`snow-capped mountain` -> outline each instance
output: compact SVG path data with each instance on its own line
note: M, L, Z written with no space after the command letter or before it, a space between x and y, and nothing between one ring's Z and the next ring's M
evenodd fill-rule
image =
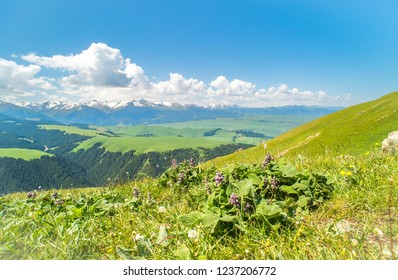
M162 102L156 103L143 99L126 102L113 102L93 100L79 103L55 101L47 101L42 103L34 102L28 102L21 104L24 109L37 113L67 124L77 123L84 124L102 125L133 124L143 124L176 122L231 117L236 118L244 115L257 114L282 114L295 115L306 114L325 115L341 108L330 108L299 106L272 107L264 108L243 108L235 105L215 104L211 104L205 107L194 105L190 105Z

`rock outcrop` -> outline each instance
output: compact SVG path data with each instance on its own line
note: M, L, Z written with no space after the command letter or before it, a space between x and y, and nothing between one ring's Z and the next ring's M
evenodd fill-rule
M390 132L387 138L383 140L382 145L382 150L385 151L389 152L390 151L398 151L398 131Z

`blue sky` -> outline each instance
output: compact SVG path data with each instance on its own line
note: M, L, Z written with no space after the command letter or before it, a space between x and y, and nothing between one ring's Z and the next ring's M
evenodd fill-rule
M86 1L6 0L0 2L0 99L12 102L58 100L78 102L94 99L115 102L143 98L154 101L206 104L219 103L259 106L295 104L318 105L350 105L373 99L398 89L398 26L395 21L398 1L324 1L306 0L250 1L212 0L191 1L187 0L162 1L144 0L140 1L104 0Z

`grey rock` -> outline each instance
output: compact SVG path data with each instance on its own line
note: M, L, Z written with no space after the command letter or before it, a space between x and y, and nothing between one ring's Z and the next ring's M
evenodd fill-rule
M390 132L387 138L383 140L382 145L382 150L385 151L397 151L398 149L398 131Z

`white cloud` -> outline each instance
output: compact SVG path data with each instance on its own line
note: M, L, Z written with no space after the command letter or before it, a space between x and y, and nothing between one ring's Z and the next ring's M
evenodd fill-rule
M205 91L206 87L204 82L198 80L193 78L185 79L181 74L175 73L170 73L169 76L170 77L168 81L163 81L156 83L152 83L154 94L158 94L165 97L170 96L175 96L179 95L183 97L187 98L201 94Z
M66 56L61 55L57 55L50 57L44 57L33 54L29 54L21 57L26 61L48 68L57 68L67 70L71 75L62 78L62 82L66 85L73 85L77 86L84 85L113 86L128 86L128 81L124 72L125 62L119 50L109 47L105 44L101 43L93 43L88 49L83 51L79 54Z
M25 62L31 63L26 66L0 58L0 92L2 99L22 99L26 101L33 99L69 100L74 102L95 100L118 102L124 102L142 98L155 102L176 102L187 104L207 105L217 103L231 104L256 107L300 104L301 105L339 105L350 100L350 95L336 96L330 96L322 91L315 92L293 88L289 88L287 84L281 84L276 87L262 88L257 88L255 84L248 81L237 79L228 80L225 76L220 75L208 83L192 77L186 78L178 73L169 73L169 80L156 82L148 78L143 68L133 62L128 58L124 58L120 50L110 47L103 43L93 43L85 50L78 54L45 56L40 56L32 53L21 57ZM37 77L42 68L61 69L59 78L41 76ZM10 98L10 92L18 92L17 96Z
M135 64L130 62L130 59L126 59L125 64L125 69L120 73L124 73L129 81L129 87L134 88L146 90L150 88L151 86L148 78L145 74L144 70L139 66Z
M34 77L41 69L41 67L36 65L29 65L27 66L19 65L13 61L11 61L0 58L0 88L4 89L7 88L23 87L24 86L34 79Z
M40 72L41 68L40 66L32 64L27 66L17 64L16 62L0 58L0 100L11 102L17 102L21 100L32 99L36 99L38 96L43 97L44 92L55 89L53 85L51 84L49 79L42 77L35 77Z
M211 95L224 95L241 96L253 94L255 90L256 85L252 83L237 79L235 79L230 82L228 80L225 76L219 76L209 84L211 86L208 90L208 94Z

